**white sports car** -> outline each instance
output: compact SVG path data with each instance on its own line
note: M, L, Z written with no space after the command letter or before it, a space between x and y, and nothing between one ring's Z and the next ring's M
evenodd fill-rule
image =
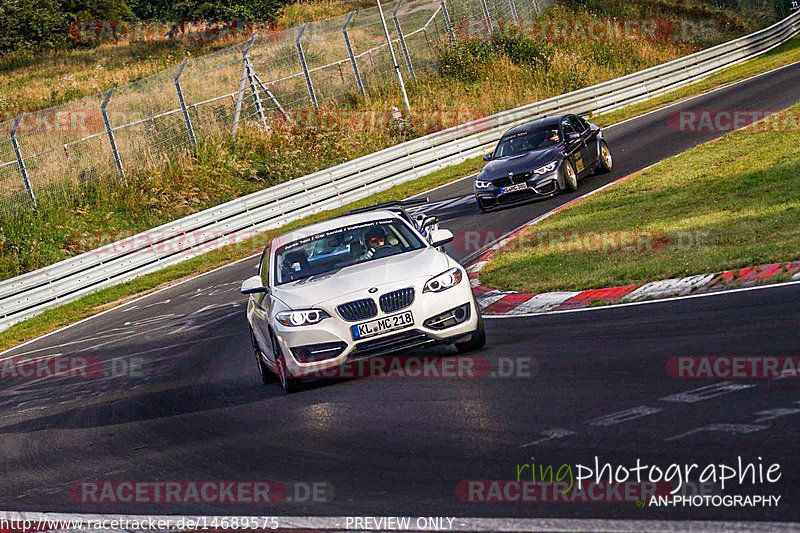
M275 239L263 251L258 275L243 281L241 292L250 295L247 314L252 342L262 382L267 383L277 377L286 392L296 390L300 379L353 360L406 350L434 343L453 343L460 352L476 350L485 344L484 326L465 269L438 248L454 239L450 230L428 229L424 225L435 225L436 219L432 217L418 229L402 212L380 209L353 214L310 226Z

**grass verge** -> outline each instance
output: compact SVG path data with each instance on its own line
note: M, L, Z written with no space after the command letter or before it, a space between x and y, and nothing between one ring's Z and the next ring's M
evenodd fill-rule
M489 287L536 293L548 291L612 287L798 259L800 255L800 130L798 123L799 105L768 118L765 122L740 130L671 158L544 221L523 234L514 248L497 254L481 272L481 281Z
M37 316L0 333L0 349L6 349L25 341L99 312L126 298L137 296L192 275L196 275L246 256L258 247L251 243L243 243L235 249L223 249L109 289L103 290ZM668 104L800 60L800 38L796 38L750 62L734 66L695 84L664 95L653 101L636 105L594 119L605 126ZM357 203L346 209L386 200L406 197L449 182L480 169L484 165L479 157L464 163L396 187ZM336 216L347 210L343 208L294 223L291 228ZM220 165L219 161L212 158L213 164L208 166L223 172L242 166L241 160L235 159L234 164ZM179 189L186 187L181 181L163 180ZM268 153L280 154L283 148L270 147ZM263 169L273 168L272 164L262 162ZM121 226L130 228L127 220L120 220ZM141 214L141 208L132 208L132 212ZM187 175L183 172L176 172L172 177ZM271 235L286 230L288 227L275 230ZM253 157L250 152L244 151L245 157ZM338 150L337 145L332 145L331 152ZM224 183L216 178L208 182ZM308 140L316 145L316 139L312 137Z

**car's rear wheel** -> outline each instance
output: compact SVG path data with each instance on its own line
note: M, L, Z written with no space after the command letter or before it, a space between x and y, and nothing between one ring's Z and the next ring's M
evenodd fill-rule
M258 342L252 329L252 327L248 327L252 345L254 352L260 377L263 384L269 384L276 381L276 377L267 366L263 358L263 353L258 344Z
M291 377L286 366L285 360L277 340L273 334L271 337L275 358L277 375L279 382L285 393L290 394L299 390L300 382L298 379Z
M455 346L460 353L465 353L478 350L485 346L486 340L484 321L479 311L478 313L478 325L476 330L471 333L471 338L467 341L460 343L456 343Z
M602 139L599 144L599 171L603 173L612 171L613 166L613 159L607 143Z
M565 160L562 166L563 180L565 185L566 191L570 192L574 192L578 190L578 181L577 174L572 164L569 160Z

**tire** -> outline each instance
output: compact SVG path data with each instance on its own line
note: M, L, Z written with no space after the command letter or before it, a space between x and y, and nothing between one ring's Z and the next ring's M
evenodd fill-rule
M258 344L258 342L251 327L248 328L252 344L260 377L263 384L269 384L273 383L277 380L277 376L267 367L263 360L263 353Z
M460 353L465 353L479 350L485 346L486 340L484 321L479 312L478 327L473 333L472 331L470 340L460 343L456 343L455 346Z
M278 381L286 394L290 394L299 390L301 382L297 379L290 376L289 377L284 358L279 345L273 334L271 338L272 343L275 356L277 375Z
M566 192L574 192L578 190L578 181L577 174L572 164L569 160L565 159L562 165L562 174Z
M605 140L601 140L598 147L599 159L598 173L605 173L610 172L613 168L613 159L610 151L607 144Z

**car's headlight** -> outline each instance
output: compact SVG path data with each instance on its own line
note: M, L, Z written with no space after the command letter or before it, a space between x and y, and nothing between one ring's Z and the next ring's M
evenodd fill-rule
M276 320L285 326L294 327L304 326L316 324L327 318L331 318L329 314L323 310L319 309L309 309L305 310L299 310L279 312L276 316Z
M558 163L557 161L554 161L550 163L535 170L534 169L534 173L542 175L553 171L556 167Z
M426 282L423 292L440 292L458 285L462 280L463 276L462 271L458 268L454 268L438 275Z
M488 181L475 180L475 187L479 189L483 189L488 188L492 185L492 182Z

